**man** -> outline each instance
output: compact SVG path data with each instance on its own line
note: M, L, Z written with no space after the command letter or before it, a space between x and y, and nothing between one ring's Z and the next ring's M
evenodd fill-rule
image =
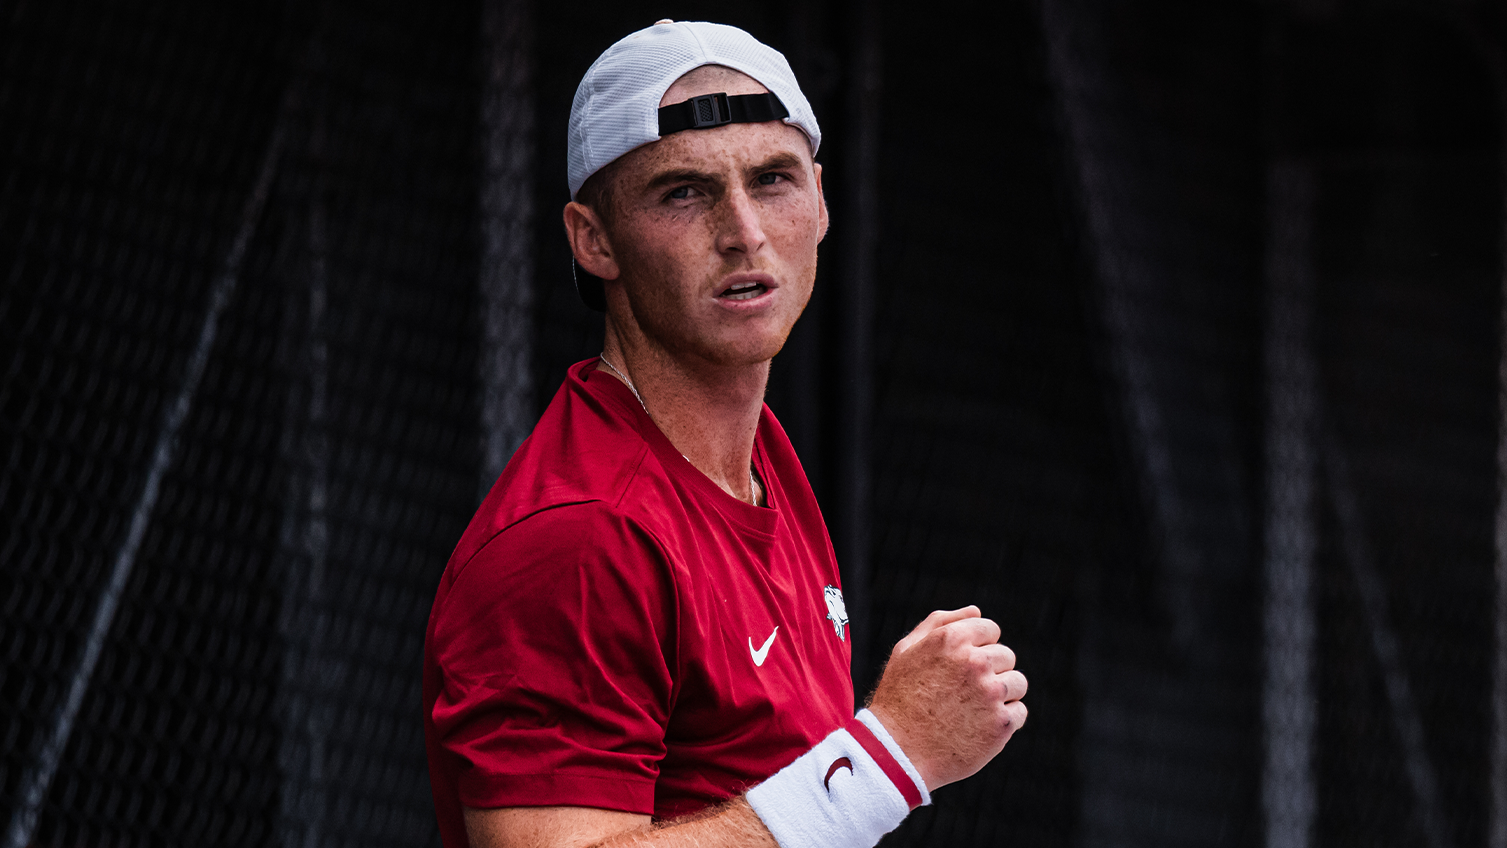
M586 301L606 308L605 344L601 357L577 365L468 526L439 587L425 643L426 738L441 832L447 847L658 845L757 846L870 846L938 787L981 769L1025 720L1025 683L994 625L973 608L934 613L896 646L868 709L854 716L846 616L837 568L819 511L788 440L763 402L769 366L810 297L827 215L816 153L821 131L783 56L730 26L662 21L610 47L585 75L572 106L569 161L572 198L563 215Z

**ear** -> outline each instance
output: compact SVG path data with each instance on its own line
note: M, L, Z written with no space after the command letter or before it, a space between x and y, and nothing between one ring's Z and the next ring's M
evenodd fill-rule
M616 280L620 273L604 223L596 211L583 204L573 201L565 206L563 215L567 238L577 263L585 271L604 280Z
M818 242L822 241L827 233L829 223L828 210L825 202L822 184L822 165L818 163L813 163L816 187L819 206L819 229Z

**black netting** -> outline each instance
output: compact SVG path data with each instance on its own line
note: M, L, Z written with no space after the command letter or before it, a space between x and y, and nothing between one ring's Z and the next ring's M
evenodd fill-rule
M1427 835L1427 844L1483 845L1491 800L1486 783L1491 729L1492 632L1495 602L1491 529L1497 482L1495 459L1499 277L1493 274L1502 201L1499 186L1481 178L1496 169L1491 157L1427 151L1389 161L1349 163L1324 169L1318 211L1316 323L1326 329L1319 340L1325 436L1321 484L1324 513L1318 584L1320 664L1319 759L1321 833L1385 843L1393 832Z
M999 759L910 818L886 845L1507 845L1507 754L1500 628L1499 529L1507 27L1495 4L1202 3L1059 0L995 6L729 2L716 5L349 2L307 4L10 4L0 9L0 821L6 845L436 845L418 698L424 623L442 565L490 477L558 386L566 365L600 350L601 320L578 304L560 231L566 111L581 72L615 38L663 16L739 23L788 54L821 118L831 228L812 305L775 367L768 399L796 443L833 530L855 612L855 679L869 686L893 642L931 608L976 603L998 620L1032 682L1030 723ZM844 489L866 455L867 499Z
M8 9L0 124L7 126L3 219L5 388L4 727L3 783L9 843L104 844L424 844L434 839L418 710L419 646L435 579L474 499L478 441L475 380L475 76L467 49L474 14L397 7L305 11L174 4L145 11L105 5Z

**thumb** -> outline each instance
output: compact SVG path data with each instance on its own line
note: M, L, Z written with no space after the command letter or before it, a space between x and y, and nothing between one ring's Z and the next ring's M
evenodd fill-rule
M897 654L903 653L935 630L954 622L970 618L981 618L981 611L975 604L954 610L938 610L931 613L908 634L897 643L892 653Z

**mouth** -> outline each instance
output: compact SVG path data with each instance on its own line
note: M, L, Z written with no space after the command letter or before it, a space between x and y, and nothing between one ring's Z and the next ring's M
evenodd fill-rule
M727 301L742 301L755 299L777 287L772 280L760 275L739 278L733 281L721 290L715 297Z

